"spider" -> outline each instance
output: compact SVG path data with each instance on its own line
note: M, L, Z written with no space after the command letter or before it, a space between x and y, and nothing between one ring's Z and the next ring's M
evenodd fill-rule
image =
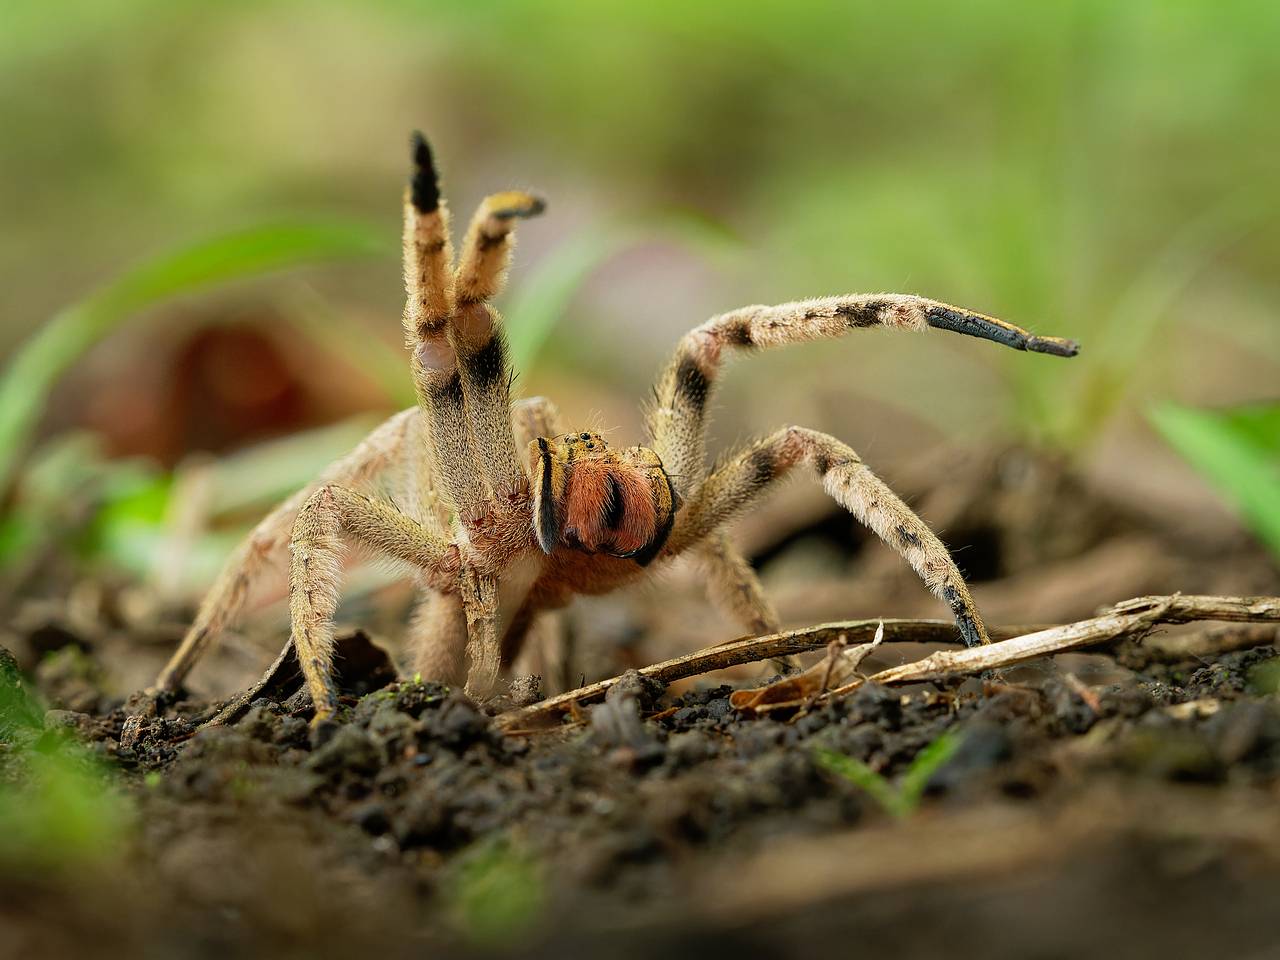
M360 544L410 565L420 578L421 597L408 631L421 675L462 686L477 700L493 695L539 613L565 606L575 594L602 594L639 579L672 558L693 551L705 563L709 595L754 634L776 632L780 621L747 560L731 543L724 529L779 479L801 465L811 468L827 493L901 555L953 614L961 641L970 646L988 642L986 630L959 570L942 542L845 443L817 431L792 425L747 445L708 469L705 448L708 408L724 360L730 352L839 337L850 331L880 326L918 331L931 327L986 339L1017 349L1070 357L1079 349L1073 341L1036 335L994 318L917 296L890 294L832 296L770 306L749 306L716 316L684 336L657 383L645 416L649 445L617 449L595 431L564 432L554 404L540 396L512 404L503 322L490 303L503 287L517 220L542 213L544 201L525 192L500 192L481 201L453 262L448 218L430 148L420 133L411 140L412 175L404 196L405 337L418 404L389 418L348 455L268 515L229 559L155 687L176 690L216 637L240 618L253 585L287 543L292 641L314 704L317 725L339 706L333 671L333 617L339 597L341 559L348 543Z

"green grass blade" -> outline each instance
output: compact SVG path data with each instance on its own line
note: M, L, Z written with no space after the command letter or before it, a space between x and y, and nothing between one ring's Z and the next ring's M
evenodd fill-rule
M508 319L506 330L509 342L511 362L515 370L527 370L532 366L552 335L555 325L564 314L574 296L595 269L627 245L627 239L620 235L602 237L584 233L578 238L561 246L544 260L537 271L514 292L504 311Z
M828 771L845 779L857 786L865 792L888 813L896 817L904 815L900 805L898 792L885 778L858 759L826 749L817 749L815 753L815 758L819 765Z
M918 805L931 778L956 752L962 743L963 736L955 731L947 731L923 749L916 757L900 781L898 788L898 798L905 814L914 811Z
M742 245L728 228L707 216L684 210L663 210L641 222L608 226L584 233L557 248L511 295L504 310L512 362L517 372L531 368L550 339L556 326L583 285L600 266L616 255L649 243L671 243L703 258L721 255Z
M240 230L205 240L143 263L89 297L60 311L21 347L0 380L0 487L7 485L55 382L91 346L140 311L170 298L219 284L305 263L333 259L380 255L391 249L379 233L361 222L324 222L271 224Z
M1280 407L1274 406L1219 412L1198 410L1167 403L1151 411L1148 417L1167 441L1237 507L1251 528L1276 557L1280 559Z

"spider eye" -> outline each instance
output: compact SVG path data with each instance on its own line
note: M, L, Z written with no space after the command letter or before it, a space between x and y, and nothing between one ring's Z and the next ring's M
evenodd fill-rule
M591 439L590 433L585 432L580 434L580 440L587 441Z

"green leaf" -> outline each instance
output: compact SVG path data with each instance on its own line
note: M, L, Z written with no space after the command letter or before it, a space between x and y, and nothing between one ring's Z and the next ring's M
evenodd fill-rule
M26 447L48 395L57 380L89 348L141 310L166 300L206 287L304 263L339 258L380 255L391 249L381 233L362 223L333 221L262 225L217 236L145 262L87 298L60 311L22 346L0 380L0 487L6 486L18 459Z
M1167 404L1150 412L1149 418L1168 442L1234 504L1255 534L1280 558L1280 405L1262 406L1223 411L1208 411Z
M512 294L504 311L510 319L507 328L513 367L518 371L532 368L580 288L601 265L616 255L648 243L663 242L673 243L700 257L712 257L741 245L741 241L723 224L703 214L683 209L666 209L643 221L629 225L612 225L584 233L557 248Z
M928 745L916 756L900 782L898 791L901 804L909 812L917 807L931 778L956 752L964 739L957 731L950 729Z
M896 817L900 817L904 815L900 808L898 793L886 779L863 762L855 758L826 749L820 749L815 752L815 758L820 766L858 786L887 812Z
M129 804L114 790L108 771L85 749L68 736L43 729L43 705L26 688L11 657L0 650L0 774L0 870L74 870L118 854L133 815Z
M564 244L544 259L537 270L513 294L504 312L511 318L507 325L511 362L515 370L526 370L531 367L547 343L556 325L585 281L596 268L627 245L629 240L620 235L604 236L584 234L575 240Z
M884 777L856 758L821 748L815 752L815 758L820 766L860 787L888 813L896 818L905 818L917 809L930 779L955 753L964 737L955 731L948 731L920 751L896 787Z

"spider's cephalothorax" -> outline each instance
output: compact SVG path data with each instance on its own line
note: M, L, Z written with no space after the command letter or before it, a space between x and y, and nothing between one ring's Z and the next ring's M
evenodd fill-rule
M543 212L543 201L523 192L488 196L471 221L456 262L431 152L418 134L411 150L414 169L404 202L405 337L419 404L390 418L351 453L266 517L230 559L157 685L175 690L210 643L242 614L256 579L283 547L289 546L291 636L320 721L338 706L332 675L333 626L345 543L357 541L419 570L422 595L408 638L422 676L464 683L474 696L488 696L541 614L565 604L576 594L607 592L680 554L694 552L704 565L709 594L753 633L776 631L780 624L751 567L731 543L724 529L778 480L797 467L808 467L829 494L898 552L951 611L964 644L987 643L987 633L959 570L938 537L841 440L796 426L782 428L707 467L705 445L708 406L728 352L838 337L863 328L940 329L987 339L1020 350L1072 357L1078 348L1070 340L1040 336L983 314L911 295L854 294L738 309L713 318L684 336L659 380L646 417L648 445L614 450L596 433L564 434L552 403L540 397L512 404L502 319L488 302L502 289L516 220Z
M600 553L631 559L644 566L651 562L669 538L679 500L657 454L649 448L634 447L621 451L612 450L599 434L585 432L550 438L538 438L529 446L534 530L541 549L549 555L562 546L590 553Z

